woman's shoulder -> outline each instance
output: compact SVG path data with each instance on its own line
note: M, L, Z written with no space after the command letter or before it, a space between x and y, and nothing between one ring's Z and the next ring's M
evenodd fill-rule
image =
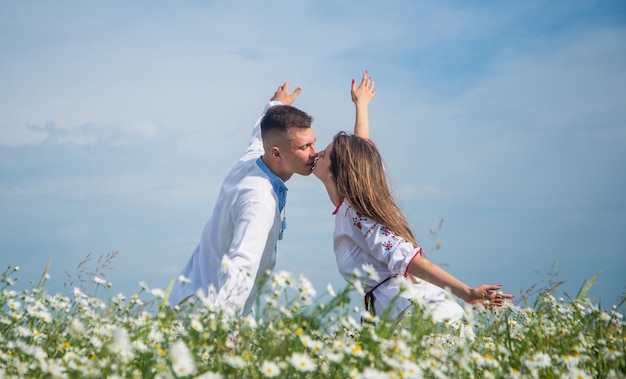
M339 217L338 223L349 225L350 229L366 230L370 230L378 226L378 224L375 220L371 219L367 216L356 210L348 201L349 200L344 200L337 208L336 212L336 216Z
M336 215L344 217L350 217L357 214L358 213L349 202L347 199L343 199L337 206L333 214Z

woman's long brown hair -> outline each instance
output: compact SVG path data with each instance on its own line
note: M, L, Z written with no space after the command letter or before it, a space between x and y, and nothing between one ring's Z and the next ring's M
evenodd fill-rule
M336 183L338 194L343 198L347 199L357 212L385 226L396 234L417 247L417 242L404 214L395 202L389 190L382 159L377 149L371 142L354 135L349 135L344 132L340 132L333 138L333 147L330 154L330 169Z

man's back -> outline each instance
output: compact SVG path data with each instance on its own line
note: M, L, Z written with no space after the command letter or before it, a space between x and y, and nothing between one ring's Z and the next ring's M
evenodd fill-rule
M286 221L280 217L286 202L287 188L284 183L295 173L302 175L310 175L317 155L314 148L315 136L311 128L312 118L300 110L290 106L300 93L300 87L291 94L286 82L276 91L254 127L250 144L245 154L229 173L223 183L211 217L205 226L200 241L181 274L172 287L169 299L170 306L174 307L199 291L209 295L206 302L234 313L247 313L251 310L259 284L256 277L274 269L276 257L276 245Z
M205 225L199 243L181 273L185 279L175 281L170 294L169 303L172 307L201 290L206 296L211 286L217 291L217 296L210 300L220 307L233 308L242 308L245 314L251 309L256 291L255 283L257 272L262 273L275 267L275 247L281 227L280 213L277 204L277 197L267 173L259 165L259 157L264 153L259 126L260 118L253 130L251 141L244 155L229 172L223 182L210 219Z

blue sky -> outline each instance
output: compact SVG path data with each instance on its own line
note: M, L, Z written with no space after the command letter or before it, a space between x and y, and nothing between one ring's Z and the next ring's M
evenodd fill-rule
M84 256L120 251L105 279L113 282L112 293L136 294L143 279L150 287L165 287L186 262L212 209L222 179L246 147L252 125L276 87L286 81L304 90L294 105L312 114L320 150L338 130L352 130L354 109L349 96L350 81L367 68L376 82L377 95L370 107L371 134L387 163L393 190L430 258L470 285L500 283L519 298L520 290L543 285L554 264L563 290L573 296L586 279L602 272L589 295L608 306L626 289L626 6L623 1L433 2L420 1L128 2L0 2L0 264L19 265L21 286L37 279L50 258L50 291L63 291ZM345 285L336 268L332 248L333 207L315 177L294 177L288 181L287 230L278 247L278 268L308 277L321 294L329 282L338 289ZM430 234L445 220L436 238ZM434 251L435 240L442 241L442 248Z

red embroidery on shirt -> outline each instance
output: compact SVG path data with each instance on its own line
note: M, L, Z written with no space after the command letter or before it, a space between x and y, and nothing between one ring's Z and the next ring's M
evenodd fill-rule
M333 211L332 215L336 215L339 209L343 203L343 200L341 200L334 211Z
M385 236L393 235L393 234L390 229L384 226L381 226L381 234L383 234Z
M357 213L357 216L352 218L354 226L355 226L360 230L362 230L363 226L362 221L366 221L368 220L367 218L362 216L361 214Z
M409 264L408 264L404 274L404 277L407 277L408 275L408 270L411 263L418 255L422 255L422 248L420 247L418 247L415 253L409 262Z
M385 250L388 251L394 246L394 243L398 238L389 228L385 226L381 226L380 229L380 234L387 238L386 239L382 244Z

